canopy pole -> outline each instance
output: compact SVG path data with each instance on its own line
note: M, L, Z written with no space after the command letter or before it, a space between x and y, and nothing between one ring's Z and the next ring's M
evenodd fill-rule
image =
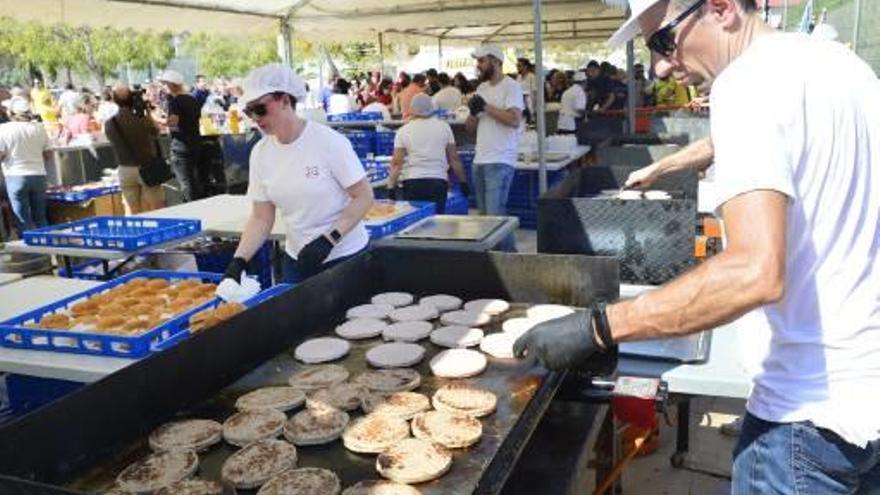
M443 39L442 37L438 37L438 59L437 70L441 72L442 72L443 51L443 47L442 43Z
M288 66L292 66L292 40L291 29L289 23L289 18L285 17L280 19L280 26L281 44L280 55L283 63Z
M379 53L380 61L380 74L383 78L385 75L385 60L384 47L383 32L380 31L378 34Z
M852 49L854 53L858 53L858 45L860 32L861 10L861 0L855 0L854 5L854 22L852 40Z
M634 43L632 39L626 44L627 66L628 80L627 84L628 88L627 111L628 131L630 135L635 134L636 130L636 113L637 99L636 90L636 86L634 78L634 66L635 64Z
M537 137L539 181L539 194L542 195L547 191L547 175L545 155L546 122L545 107L545 92L544 81L542 25L543 25L541 18L541 0L533 0L534 44L537 85L537 101L535 106L537 115Z

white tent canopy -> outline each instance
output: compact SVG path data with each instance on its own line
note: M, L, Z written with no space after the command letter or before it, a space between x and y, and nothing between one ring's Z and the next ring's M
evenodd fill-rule
M374 41L380 32L386 35L443 39L444 43L473 45L488 40L501 44L518 44L532 41L532 0L360 0L344 2L336 0L29 0L0 0L0 10L4 16L47 23L65 22L72 25L111 26L122 28L221 33L276 32L282 23L287 22L296 37L317 41ZM544 37L545 41L604 40L622 23L624 12L596 0L543 0Z

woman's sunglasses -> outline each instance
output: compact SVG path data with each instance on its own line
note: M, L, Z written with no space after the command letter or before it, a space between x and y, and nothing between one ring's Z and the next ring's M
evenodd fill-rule
M253 103L246 106L243 111L248 118L255 118L264 117L268 112L267 107L265 103Z
M674 30L682 22L688 17L697 11L705 2L705 0L699 0L667 24L652 34L647 41L647 45L650 50L662 56L667 57L671 56L677 47Z

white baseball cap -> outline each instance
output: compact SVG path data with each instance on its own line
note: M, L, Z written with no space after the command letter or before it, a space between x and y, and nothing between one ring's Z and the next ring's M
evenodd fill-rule
M171 69L166 70L157 77L157 80L161 82L166 82L178 85L184 85L184 79L183 75L179 72Z
M663 0L629 0L628 1L617 0L606 1L624 8L627 2L630 9L631 15L624 23L609 39L607 43L610 48L615 49L633 39L641 33L641 28L638 22L639 17L649 10L653 6L661 2Z
M305 83L290 67L280 63L272 63L258 68L251 71L242 83L243 93L242 101L247 104L267 94L281 92L292 95L299 102L304 101L306 97L306 88Z
M26 113L30 111L30 106L28 101L26 98L19 96L15 96L11 98L2 102L2 105L6 108L12 113L18 114L22 114Z
M502 50L498 46L494 45L482 45L477 48L473 51L471 55L474 59L486 56L491 56L502 62L504 61L504 56Z

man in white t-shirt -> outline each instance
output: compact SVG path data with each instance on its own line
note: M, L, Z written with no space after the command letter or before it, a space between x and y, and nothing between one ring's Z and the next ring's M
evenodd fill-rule
M466 122L466 128L472 132L476 130L476 146L473 167L473 181L478 207L481 215L505 215L508 196L514 175L517 160L523 107L521 86L502 72L503 54L499 47L491 45L483 45L476 49L471 56L477 60L477 68L481 83L468 103L470 114ZM513 251L512 241L508 240L499 248Z
M618 342L679 336L714 327L741 317L740 327L771 335L769 350L759 366L734 455L732 494L872 494L880 492L880 297L880 91L880 83L871 68L843 45L803 34L776 32L762 21L753 0L630 0L632 17L610 41L618 46L641 32L654 55L654 71L661 77L670 76L684 84L699 80L712 85L711 128L718 210L725 224L726 250L663 287L641 296L537 326L514 345L518 355L530 354L553 368L564 368L611 353Z
M521 87L525 105L530 116L534 116L535 104L537 97L537 78L534 72L535 68L531 61L525 58L519 58L517 61L517 81Z
M452 82L448 74L444 72L438 75L438 82L441 88L437 93L432 96L433 104L437 109L446 111L452 113L462 106L463 96L460 90L451 84Z
M560 108L557 125L557 132L560 134L574 134L577 128L576 122L583 119L586 111L587 99L586 93L583 86L586 80L586 75L581 70L574 73L573 84L565 90L561 96L560 103Z
M362 220L373 203L373 193L364 169L347 138L335 131L316 122L302 120L295 112L296 103L306 97L305 83L288 67L281 64L270 64L253 70L244 82L244 111L260 128L264 136L251 151L248 196L253 202L251 215L244 229L240 242L218 293L222 296L227 288L234 294L249 260L266 241L274 223L277 209L286 227L284 282L295 283L314 275L364 250L370 240Z
M445 213L448 189L447 181L449 168L453 169L459 179L461 190L465 197L469 196L469 189L466 176L459 157L452 130L448 123L432 117L434 110L432 98L425 94L416 94L411 101L412 120L398 130L395 136L394 151L390 167L388 186L390 199L397 199L396 190L398 182L402 177L403 199L410 201L429 201L435 204L436 213L441 214Z

